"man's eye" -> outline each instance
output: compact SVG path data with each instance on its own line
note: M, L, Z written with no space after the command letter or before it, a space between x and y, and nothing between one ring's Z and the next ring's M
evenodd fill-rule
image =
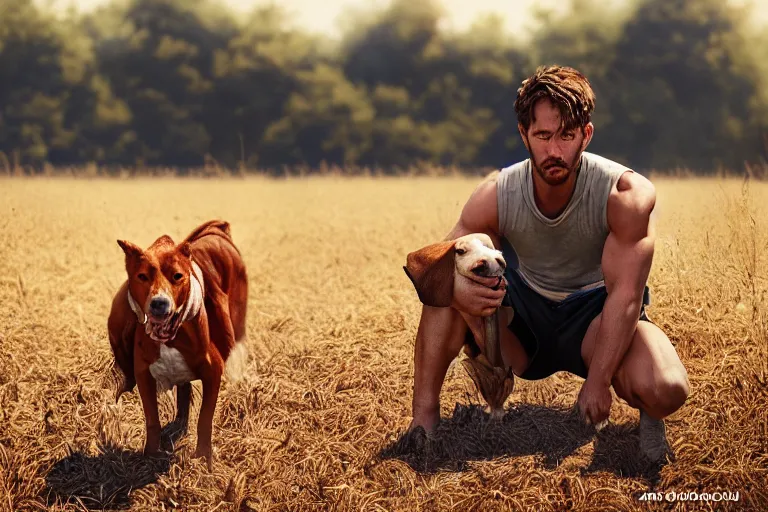
M574 138L574 134L572 133L566 133L562 135L562 138L565 140L571 140Z

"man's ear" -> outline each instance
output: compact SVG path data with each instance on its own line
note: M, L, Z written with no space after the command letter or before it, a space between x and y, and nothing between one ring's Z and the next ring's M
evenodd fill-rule
M530 147L528 143L528 140L526 131L520 122L519 124L518 122L518 129L524 144L527 150L530 152Z
M452 304L455 270L455 241L447 241L429 245L407 255L407 261L403 269L413 284L420 300L425 305L436 307L448 307Z
M583 130L584 138L581 150L583 153L591 141L593 136L594 130L594 126L592 122L590 122L584 126Z
M117 240L118 244L126 255L126 262L134 260L140 258L143 253L142 249L136 245L130 242L123 240Z

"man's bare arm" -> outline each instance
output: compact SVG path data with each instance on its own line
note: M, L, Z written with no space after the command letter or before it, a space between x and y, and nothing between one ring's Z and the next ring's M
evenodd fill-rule
M617 190L612 193L608 201L608 220L610 232L605 244L602 259L602 266L607 292L607 298L602 312L600 325L597 334L594 354L590 365L588 379L608 387L630 345L635 332L642 304L645 285L651 269L655 242L655 231L651 221L651 214L655 205L656 196L654 186L645 178L633 172L622 175L617 184Z
M494 172L480 183L470 196L464 206L457 222L445 238L445 240L452 240L471 233L485 233L490 237L497 249L500 243L499 232L497 189L498 172Z
M494 172L480 183L467 201L456 224L444 239L451 240L472 233L485 233L490 237L496 248L500 248L500 243L497 201L497 182L498 172ZM493 289L499 284L495 278L476 278L472 280L458 274L455 278L454 287L453 308L468 316L477 317L490 315L500 306L506 290L506 282L502 282L498 289Z

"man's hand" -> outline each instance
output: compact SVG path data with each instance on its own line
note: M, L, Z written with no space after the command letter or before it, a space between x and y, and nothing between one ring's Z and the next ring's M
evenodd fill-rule
M591 380L588 377L583 384L578 397L577 406L582 417L587 424L598 425L608 419L612 402L612 396L610 390L610 384L606 385L602 382L595 379Z
M472 279L466 277L458 273L455 274L453 299L452 307L468 315L478 317L486 317L492 315L497 308L501 305L506 291L506 280L502 279L500 284L498 278L489 278L479 277ZM492 289L498 286L497 290Z

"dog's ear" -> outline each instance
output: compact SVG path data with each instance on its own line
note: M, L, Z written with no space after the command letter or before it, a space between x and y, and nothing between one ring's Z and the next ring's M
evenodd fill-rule
M452 304L455 270L455 241L446 241L429 245L407 255L407 262L403 269L413 284L420 300L425 305L436 307L448 307Z
M117 240L118 245L119 245L125 254L126 258L126 262L133 260L138 259L143 253L142 249L136 245L130 242L123 240Z
M152 249L163 246L172 247L176 244L170 236L166 234L161 236L154 241L150 247Z
M177 250L181 255L187 258L191 257L191 246L189 242L185 241L178 245Z

